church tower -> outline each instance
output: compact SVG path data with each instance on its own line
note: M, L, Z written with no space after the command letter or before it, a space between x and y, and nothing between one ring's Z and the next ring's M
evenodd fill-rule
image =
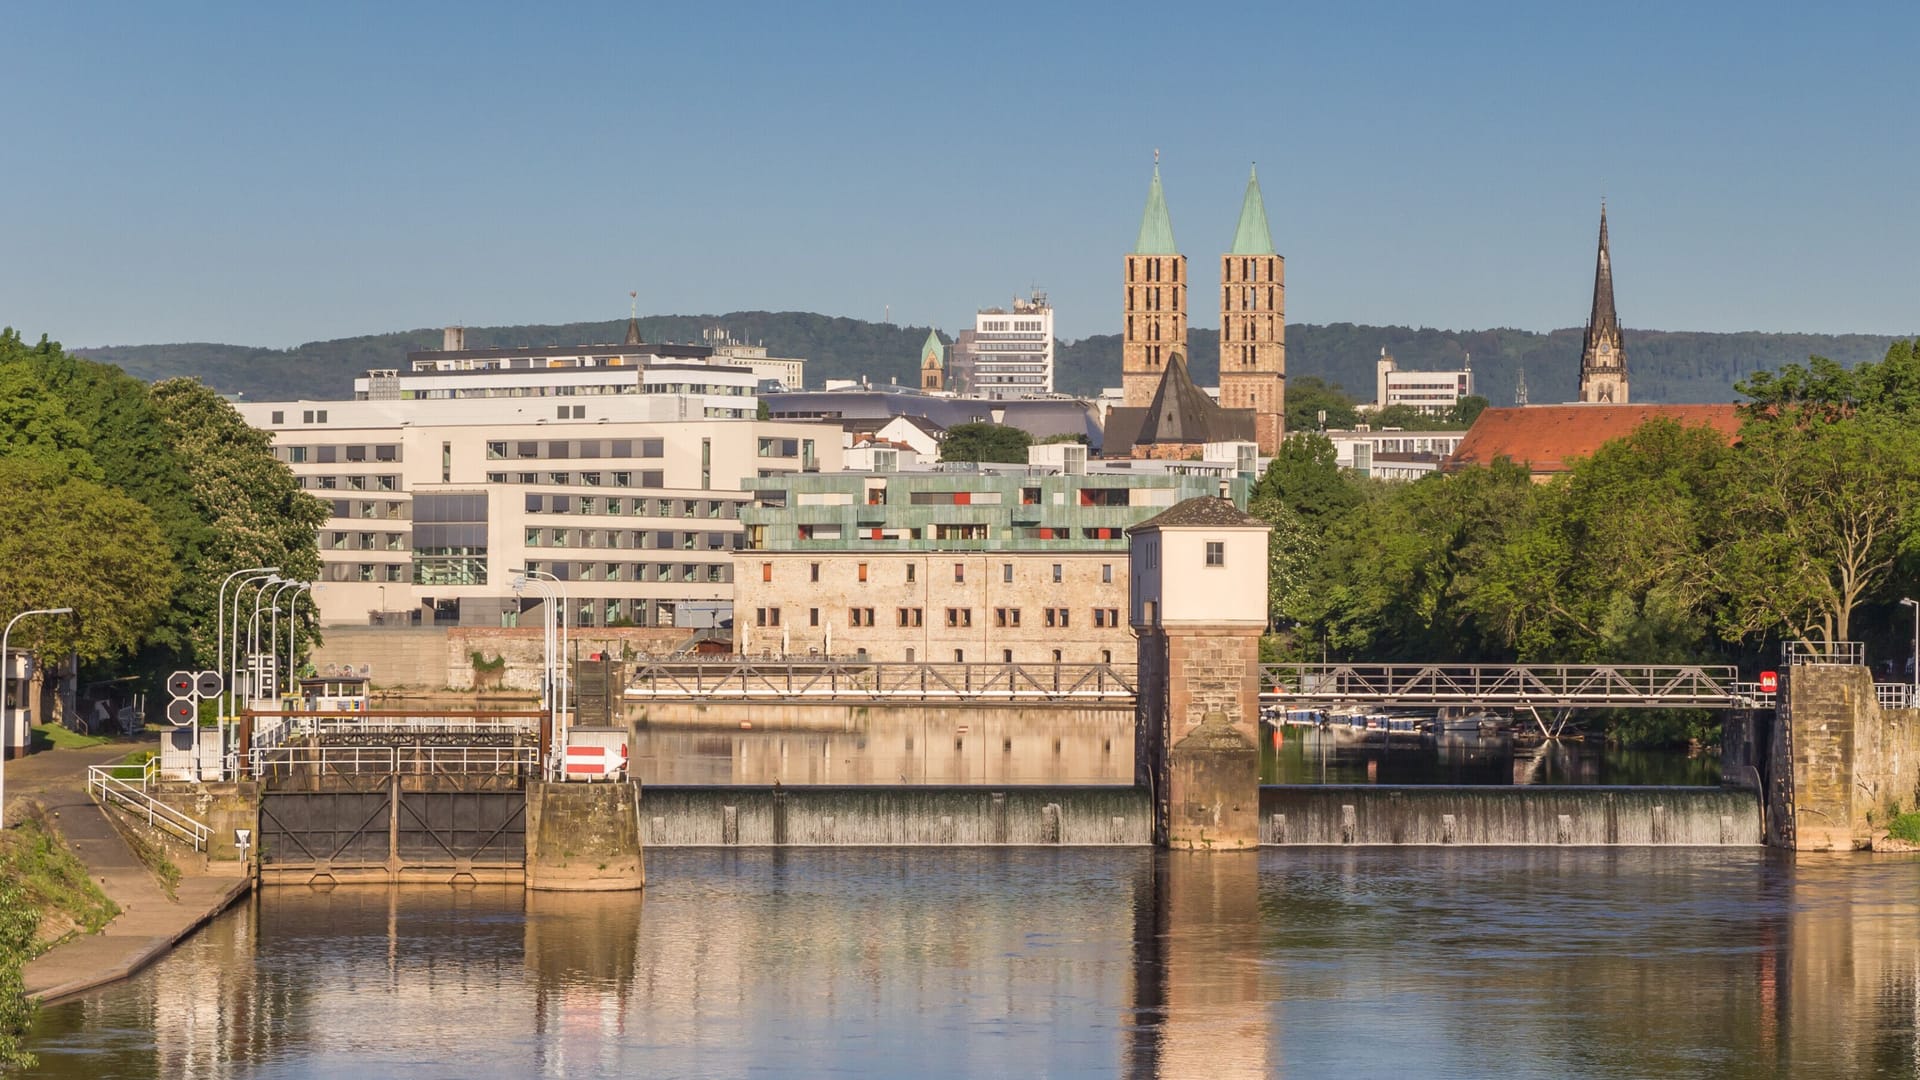
M941 391L944 387L944 360L945 346L941 343L936 330L930 329L928 337L922 348L920 362L921 389L925 391Z
M1170 357L1176 353L1185 358L1187 334L1187 259L1177 251L1163 193L1156 152L1153 176L1135 247L1125 258L1125 295L1122 357L1124 406L1144 409L1151 404Z
M1224 408L1254 410L1255 435L1261 455L1276 454L1283 433L1285 360L1284 259L1275 253L1256 170L1251 170L1233 242L1221 263L1221 327L1219 339L1220 404Z
M1584 338L1579 381L1579 400L1583 403L1625 404L1629 403L1627 370L1620 326L1615 308L1605 204L1601 210L1597 264L1592 309Z

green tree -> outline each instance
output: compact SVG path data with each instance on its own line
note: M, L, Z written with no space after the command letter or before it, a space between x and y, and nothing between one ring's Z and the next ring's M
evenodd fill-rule
M1446 428L1452 430L1464 430L1470 428L1477 419L1481 412L1490 406L1489 400L1481 395L1468 395L1459 399L1449 412L1446 419Z
M76 652L89 663L133 654L164 611L177 575L149 510L121 492L87 480L62 475L58 469L28 459L0 459L0 520L8 524L0 533L0 610L20 610L32 607L73 607L74 620L42 619L16 629L15 640L52 653Z
M1336 449L1329 438L1316 432L1301 432L1290 435L1284 440L1255 487L1253 499L1277 502L1310 526L1318 527L1344 514L1364 500L1361 479L1338 468Z
M1350 429L1359 421L1355 402L1342 388L1316 376L1300 375L1287 380L1285 426L1288 431L1307 432L1325 429ZM1324 424L1318 415L1322 410L1326 413Z
M1791 414L1779 418L1755 420L1742 427L1742 447L1722 472L1728 501L1726 538L1713 558L1714 577L1725 597L1720 616L1720 629L1729 640L1772 630L1819 643L1850 639L1854 611L1884 587L1900 551L1915 546L1914 505L1920 498L1920 434L1912 425L1884 415L1863 415L1834 420Z
M171 379L155 385L151 392L164 431L175 454L186 464L192 507L209 532L203 548L189 566L180 601L191 611L202 613L191 625L197 655L210 655L214 640L214 618L219 581L232 569L247 566L280 566L282 576L294 580L314 580L319 574L317 531L331 515L329 504L302 491L292 472L272 455L271 435L249 426L226 400L194 379Z
M37 1064L35 1056L24 1049L24 1039L31 1027L35 1011L34 1001L24 993L23 968L33 954L40 913L16 882L0 881L0 1072L29 1069Z
M940 460L952 462L980 462L1025 463L1032 440L1030 434L1019 428L983 422L957 424L948 428L940 444Z
M1270 624L1278 624L1287 620L1290 612L1298 609L1303 600L1303 591L1311 586L1313 564L1319 552L1318 537L1305 521L1282 501L1272 498L1255 498L1250 503L1249 512L1274 527L1269 535L1268 604Z

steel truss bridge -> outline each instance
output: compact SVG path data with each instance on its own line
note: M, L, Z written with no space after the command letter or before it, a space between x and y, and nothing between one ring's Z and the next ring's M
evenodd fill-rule
M1771 709L1773 695L1740 680L1732 666L1686 665L1393 664L1327 663L1260 665L1262 703L1275 706L1560 709L1607 708ZM1132 704L1139 679L1133 665L1073 664L890 662L838 659L713 657L650 662L635 666L625 696L635 702L759 701L773 703L1066 702Z

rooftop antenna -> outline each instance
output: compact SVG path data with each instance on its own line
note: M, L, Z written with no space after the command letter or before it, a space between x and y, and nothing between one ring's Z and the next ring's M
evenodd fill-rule
M1515 389L1515 406L1526 406L1528 402L1528 393L1524 375L1524 366L1520 365L1518 373L1518 377Z
M637 318L637 290L630 290L630 318Z

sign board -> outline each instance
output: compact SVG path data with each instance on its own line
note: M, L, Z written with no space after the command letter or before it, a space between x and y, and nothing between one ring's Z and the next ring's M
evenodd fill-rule
M201 697L209 698L219 696L223 688L223 679L218 671L199 671L195 678L194 688Z
M194 694L197 684L197 678L195 673L184 671L176 671L169 676L167 685L170 696L176 698L184 698Z
M1776 671L1761 671L1759 675L1759 690L1764 693L1778 693L1778 676Z
M185 727L194 723L197 716L197 707L195 701L190 698L175 698L168 703L166 713L168 720L177 727Z

